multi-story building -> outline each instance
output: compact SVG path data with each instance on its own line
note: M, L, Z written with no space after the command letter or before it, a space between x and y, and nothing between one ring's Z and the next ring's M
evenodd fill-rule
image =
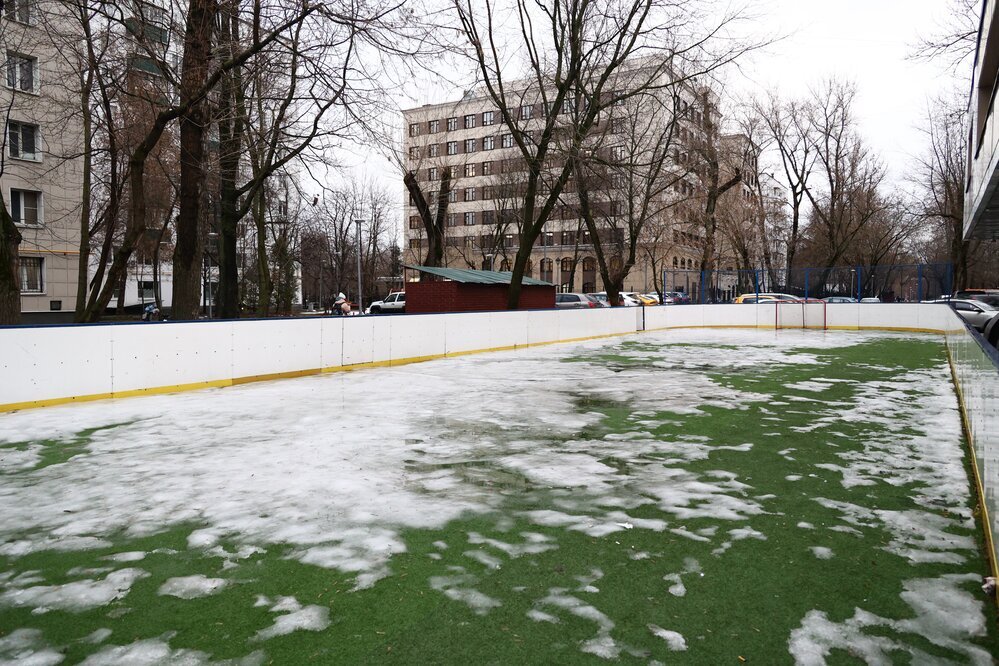
M404 110L406 169L414 174L433 209L446 168L452 177L448 209L444 265L510 271L519 245L519 186L524 181L522 155L491 97L471 91L458 101ZM669 100L669 111L638 119L638 124L656 123L672 130L670 147L661 157L670 163L661 177L671 184L655 195L670 203L659 207L663 211L645 223L636 263L623 283L625 291L651 291L660 286L664 270L691 271L698 267L705 239L695 219L703 189L704 170L700 166L702 147L716 139L720 118L712 92L679 85L662 89ZM526 274L555 283L562 291L594 291L603 289L589 232L580 218L575 201L575 185L571 180L533 249ZM620 184L608 176L605 189L596 196L601 213L597 227L611 267L620 264L628 231ZM628 149L627 123L617 122L612 107L594 130L601 153L612 159ZM426 233L414 202L407 191L405 264L420 264L426 249ZM553 111L538 103L524 104L515 110L519 127L531 132ZM666 283L665 289L690 288L689 278L684 284ZM623 104L617 115L627 115Z
M999 81L999 16L995 0L986 0L982 6L969 108L968 155L964 217L964 240L981 239L995 240L999 234L999 127L996 122L995 98Z
M78 77L70 52L62 45L76 36L67 4L44 0L12 0L1 5L0 36L5 58L4 85L0 94L6 134L0 172L0 187L7 209L23 237L19 250L22 319L27 322L69 320L73 316L79 272L80 212L82 195L82 164L83 136L78 94L71 88Z

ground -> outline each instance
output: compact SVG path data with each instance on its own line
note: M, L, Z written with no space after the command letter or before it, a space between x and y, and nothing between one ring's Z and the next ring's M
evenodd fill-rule
M261 663L741 663L990 663L999 649L995 610L978 588L985 571L959 415L940 338L860 333L690 331L649 334L175 395L83 404L0 415L0 663L46 664Z

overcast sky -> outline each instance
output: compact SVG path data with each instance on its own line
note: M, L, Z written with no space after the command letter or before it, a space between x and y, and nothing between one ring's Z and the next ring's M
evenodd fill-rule
M925 116L929 99L945 91L957 88L963 96L969 88L968 74L962 71L960 79L940 65L909 60L919 38L935 32L950 4L948 0L838 0L829 3L812 0L752 0L751 9L760 14L759 32L786 36L783 40L749 57L738 72L728 75L729 86L741 97L776 90L783 96L801 96L824 78L834 76L854 81L858 89L856 112L861 132L886 162L892 182L903 183L909 159L920 152L925 144L919 129ZM399 102L402 107L458 99L462 93L460 86L452 86L436 76L411 84ZM358 155L355 164L365 164L359 169L373 179L398 186L402 198L401 179L386 161Z

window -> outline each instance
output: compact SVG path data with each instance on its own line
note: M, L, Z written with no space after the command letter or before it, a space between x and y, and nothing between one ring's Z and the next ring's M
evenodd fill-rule
M452 203L457 202L457 190L453 189L448 192L448 201Z
M13 89L29 92L36 92L36 79L37 59L32 57L9 51L7 53L7 86Z
M414 250L422 250L422 238L411 238L409 241L409 247Z
M11 157L28 160L40 160L40 154L38 150L38 126L20 122L8 121L8 150Z
M440 130L440 123L438 119L428 121L428 133L438 133Z
M487 111L482 113L482 126L489 126L495 124L495 111Z
M616 161L620 161L625 159L627 154L627 149L623 146L615 146L611 148L611 158Z
M30 9L30 0L9 0L5 4L5 15L7 19L27 24L30 23L31 14Z
M464 177L475 177L476 173L476 163L469 163L464 166Z
M155 300L156 296L156 289L157 285L155 281L138 281L138 291L140 300Z
M458 151L458 141L449 141L446 145L446 151L447 155L456 155Z
M566 257L561 260L560 265L560 269L563 274L567 276L573 272L573 262L571 258Z
M505 148L513 147L514 143L512 134L510 133L502 135L502 147Z
M420 216L410 216L409 221L409 229L417 229L422 228L422 221Z
M475 225L475 212L464 212L464 224L467 226Z
M463 119L463 123L464 129L472 129L476 126L475 123L476 118L474 114L468 114L470 115L465 115Z
M10 193L10 214L15 224L24 225L36 225L40 224L39 206L41 197L41 193L33 191L17 190L12 189Z
M547 247L554 246L554 232L544 232L540 238L542 247Z
M410 123L409 126L409 136L414 137L419 135L419 123Z
M446 226L453 227L458 225L458 213L448 213L446 220Z
M474 153L476 150L476 139L472 138L470 139L466 139L464 143L464 153Z
M475 242L475 236L464 236L464 246L466 249L470 249L474 248Z
M488 176L492 174L492 162L487 161L482 163L482 176Z
M428 146L428 157L439 157L439 150L440 144L435 143Z
M432 181L439 180L439 170L437 167L433 167L428 170L428 179Z
M562 231L562 245L569 246L576 244L576 233L573 231Z
M419 156L419 147L413 146L409 148L409 159L417 159Z
M673 266L674 268L678 268L678 259L677 257L673 257Z
M18 261L20 277L20 289L22 293L37 293L39 294L44 292L44 283L43 276L44 260L40 257L27 257L21 256Z
M495 136L488 136L483 138L482 143L482 150L493 150L495 147Z
M491 210L487 210L482 212L482 225L493 225L495 218L495 212Z
M515 247L515 239L513 234L506 234L503 238L504 247Z
M464 201L468 202L475 201L476 197L476 192L474 186L469 188L465 188L464 193Z
M522 120L528 120L532 118L533 114L533 105L522 105L519 110L519 118Z
M457 130L458 126L458 121L457 117L452 117L446 119L446 125L447 131L453 131Z

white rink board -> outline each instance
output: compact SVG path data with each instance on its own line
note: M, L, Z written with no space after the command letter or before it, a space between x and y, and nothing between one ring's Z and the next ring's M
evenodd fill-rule
M509 348L669 328L713 327L774 328L775 305L700 305L574 310L548 310L392 316L300 318L264 320L0 328L0 408L11 409L21 403L45 403L200 385L224 385L228 382L307 373L373 363L389 363L501 348ZM962 326L948 306L938 304L832 304L824 307L827 327L951 331ZM804 306L806 325L815 326L821 317L817 306ZM781 326L801 326L801 311L791 318L792 305Z
M48 399L54 396L80 396L94 393L105 394L112 391L112 327L14 327L0 330L0 405Z
M112 337L112 393L144 390L157 387L186 385L231 378L233 363L233 322L214 322L171 323L160 325L132 325L107 327Z

